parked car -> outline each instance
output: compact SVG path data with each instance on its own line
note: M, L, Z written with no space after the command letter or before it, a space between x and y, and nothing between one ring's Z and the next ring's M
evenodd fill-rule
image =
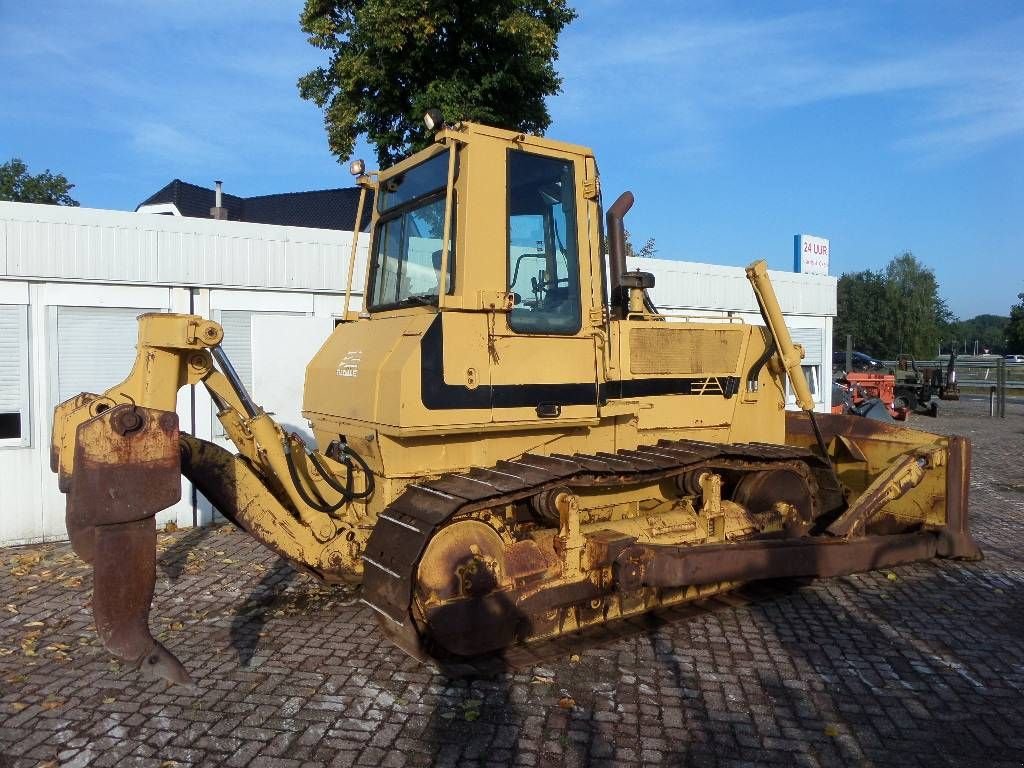
M1009 354L1004 357L1006 362L1015 363L1024 363L1024 355L1018 354Z
M880 361L864 353L858 352L852 352L852 372L866 372L886 370L886 366ZM833 371L840 370L845 370L846 362L846 355L845 351L836 351L833 355Z

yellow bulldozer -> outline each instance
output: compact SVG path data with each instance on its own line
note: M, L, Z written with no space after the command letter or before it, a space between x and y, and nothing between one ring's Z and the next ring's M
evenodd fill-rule
M735 588L745 581L779 577L832 576L936 557L980 558L966 525L970 443L854 417L817 414L763 261L746 269L765 325L730 318L670 317L658 312L648 296L654 276L626 268L623 221L633 196L625 192L604 212L595 154L584 147L472 123L439 126L431 146L387 170L372 173L353 163L361 193L357 222L372 204L371 245L363 308L356 312L347 293L341 320L306 369L303 413L312 426L315 446L284 430L250 398L222 348L223 328L197 315L151 314L140 316L136 363L125 381L101 394L81 393L55 410L51 460L67 502L67 529L75 551L94 566L93 609L99 636L112 653L151 675L184 684L190 676L148 629L155 580L155 514L179 500L183 474L230 520L297 567L328 583L357 583L386 636L416 659L448 662L490 654ZM180 431L174 404L180 387L206 386L237 454ZM787 376L803 413L785 410Z

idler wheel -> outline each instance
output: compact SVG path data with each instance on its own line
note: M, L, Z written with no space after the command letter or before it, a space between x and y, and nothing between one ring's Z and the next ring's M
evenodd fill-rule
M503 648L514 642L521 617L506 592L507 583L503 540L491 526L475 520L463 520L444 527L429 542L418 567L415 602L421 631L428 647L459 656L476 656Z

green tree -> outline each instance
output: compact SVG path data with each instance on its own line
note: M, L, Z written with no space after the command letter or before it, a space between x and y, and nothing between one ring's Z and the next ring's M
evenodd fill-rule
M1011 308L1009 321L1006 327L1006 352L1013 353L1024 353L1024 292L1018 295L1019 302Z
M837 316L834 325L833 347L837 350L845 349L847 334L852 334L856 350L886 359L892 359L902 353L925 359L934 357L941 339L949 338L947 330L954 318L939 293L939 287L933 271L925 266L908 251L892 259L883 271L875 272L870 270L842 275L838 281Z
M943 333L943 342L957 340L959 350L963 348L963 344L966 340L968 353L973 353L976 341L979 353L987 350L992 353L1001 354L1005 352L1006 332L1010 317L988 314L984 314L952 323Z
M838 279L837 296L837 315L834 325L833 349L839 351L846 349L846 335L852 335L856 350L874 356L883 356L887 355L888 337L887 322L889 311L885 277L882 273L869 270L845 274Z
M909 250L891 260L886 269L886 289L890 307L891 325L889 329L888 347L898 354L908 354L918 358L932 358L936 353L944 330L954 318L945 301L939 296L939 287L933 271L922 264Z
M446 121L473 120L516 131L542 133L551 122L544 98L560 91L561 81L553 65L558 56L557 41L561 30L577 16L566 0L307 0L299 21L311 44L330 52L330 63L303 75L298 82L300 95L323 109L330 150L341 160L351 156L357 137L364 133L375 147L381 168L430 143L421 117L430 109L439 109Z
M74 186L64 175L51 173L49 169L37 175L31 175L26 164L18 158L13 158L0 166L0 201L6 201L76 206L80 203L70 197L70 191Z

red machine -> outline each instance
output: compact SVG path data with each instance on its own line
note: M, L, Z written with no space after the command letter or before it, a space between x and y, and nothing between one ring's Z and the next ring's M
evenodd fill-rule
M895 375L869 372L847 372L842 380L836 382L849 392L854 410L871 400L878 400L894 420L901 421L906 420L909 409L905 406L898 407L894 406L895 396ZM833 405L832 413L845 413L849 407L843 403Z

